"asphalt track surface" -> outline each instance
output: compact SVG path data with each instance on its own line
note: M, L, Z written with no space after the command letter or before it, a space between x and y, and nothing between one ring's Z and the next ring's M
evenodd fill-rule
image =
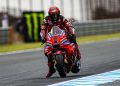
M44 55L43 50L30 52L21 53L17 54L5 55L0 55L0 86L44 86L56 83L73 79L87 76L100 73L106 72L112 70L119 69L120 67L120 40L115 40L113 41L104 41L92 43L84 44L80 44L80 48L82 56L82 60L81 58L82 63L82 67L80 72L76 74L70 73L68 74L66 78L60 78L57 72L51 77L52 78L46 79L45 77L48 71L47 63L47 59Z

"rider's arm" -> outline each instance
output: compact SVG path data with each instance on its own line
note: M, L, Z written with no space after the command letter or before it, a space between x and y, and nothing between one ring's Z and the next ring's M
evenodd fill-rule
M47 25L47 21L48 20L44 19L41 26L41 33L40 31L41 41L44 42L45 42L46 38L46 33Z
M70 35L74 34L74 28L71 23L72 22L70 22L66 19L63 17L63 23L69 35L70 33Z
M72 43L76 43L76 37L74 32L75 30L71 23L72 22L70 22L66 19L62 20L64 21L64 25L67 30L69 36L70 34L70 37L69 38Z

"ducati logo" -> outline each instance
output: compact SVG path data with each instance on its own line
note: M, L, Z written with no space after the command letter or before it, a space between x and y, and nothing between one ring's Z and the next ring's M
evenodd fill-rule
M52 12L56 12L56 8L52 8Z

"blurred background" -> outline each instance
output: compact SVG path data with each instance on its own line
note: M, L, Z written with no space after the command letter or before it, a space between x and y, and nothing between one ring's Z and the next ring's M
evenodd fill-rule
M102 34L119 33L120 31L120 0L0 0L0 44L10 44L23 43L36 42L40 42L41 38L40 39L39 33L41 30L40 26L41 26L42 21L47 14L48 16L48 11L49 7L54 5L59 7L61 11L61 14L65 16L66 18L74 20L73 25L75 28L77 37L81 36L85 36Z

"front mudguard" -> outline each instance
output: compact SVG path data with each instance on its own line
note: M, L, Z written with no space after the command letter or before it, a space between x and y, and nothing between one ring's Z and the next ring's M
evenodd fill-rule
M56 50L56 52L54 52L54 56L55 55L63 54L61 55L65 54L60 50Z

